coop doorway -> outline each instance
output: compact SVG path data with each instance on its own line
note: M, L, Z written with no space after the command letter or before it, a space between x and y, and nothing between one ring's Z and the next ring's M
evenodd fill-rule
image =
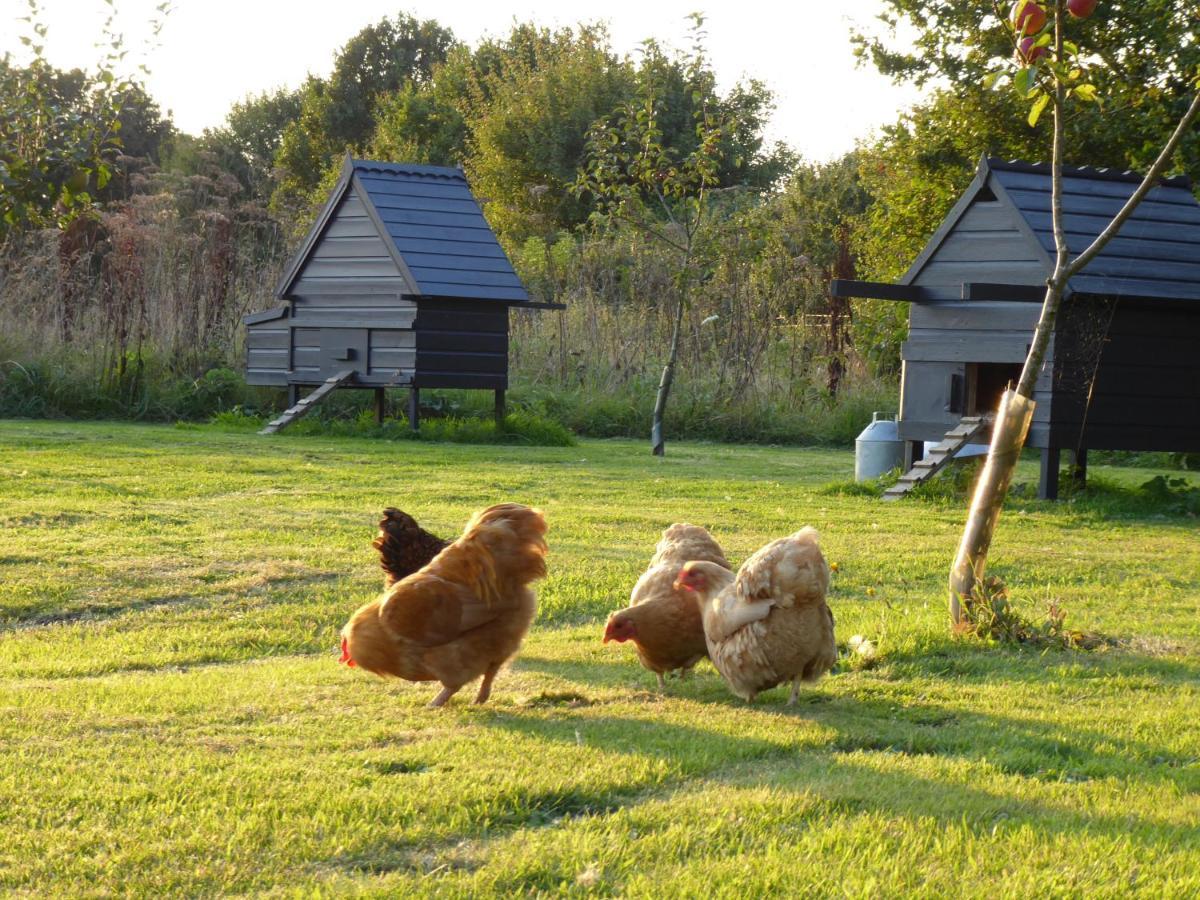
M1015 386L1021 377L1022 364L996 363L971 363L966 365L966 416L977 416L993 413L998 409L1001 397L1010 384Z

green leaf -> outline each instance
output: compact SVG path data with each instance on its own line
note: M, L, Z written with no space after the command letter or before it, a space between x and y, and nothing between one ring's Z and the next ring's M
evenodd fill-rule
M1042 93L1034 103L1030 111L1028 119L1028 123L1031 127L1035 127L1041 115L1050 101L1050 96L1046 93Z
M1073 90L1073 94L1086 102L1097 102L1097 90L1095 86L1091 84L1083 84L1076 86Z
M1033 71L1032 67L1023 67L1015 75L1013 81L1013 85L1019 96L1023 98L1028 97L1032 85Z

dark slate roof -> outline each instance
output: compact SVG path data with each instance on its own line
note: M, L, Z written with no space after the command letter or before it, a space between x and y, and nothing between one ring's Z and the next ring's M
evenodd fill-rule
M1200 204L1193 195L1187 177L1166 179L1150 190L1117 235L1093 261L1070 282L1072 290L1082 293L1129 295L1144 297L1200 300ZM1071 255L1082 252L1104 229L1141 182L1140 174L1093 168L1064 168L1063 189L1064 222ZM982 163L992 175L991 183L1003 189L995 192L1014 206L1051 260L1055 251L1051 220L1051 181L1049 165L986 158Z
M461 169L357 160L352 161L354 176L363 189L416 282L420 294L439 297L525 301L530 298L488 225Z
M310 252L316 247L341 198L352 190L359 196L415 295L454 299L477 299L521 303L531 299L489 226L460 168L347 159L340 179L307 238L285 273L276 294L284 296L300 273Z

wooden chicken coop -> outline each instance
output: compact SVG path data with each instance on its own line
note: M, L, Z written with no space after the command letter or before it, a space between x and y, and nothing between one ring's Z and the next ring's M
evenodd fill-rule
M409 423L418 427L420 388L485 389L495 391L497 415L502 417L508 378L508 308L546 308L552 304L533 303L486 221L461 169L346 159L338 182L277 286L275 307L245 317L248 384L287 387L290 408L264 431L281 429L337 388L374 389L378 419L382 419L385 389L403 386L409 390ZM302 399L305 386L317 389Z
M1039 497L1056 498L1061 450L1074 454L1076 478L1085 478L1087 450L1200 451L1200 208L1188 179L1177 176L1155 186L1103 252L1070 282L1035 392L1036 408L1027 444L1042 451ZM896 495L936 471L963 443L987 439L988 421L1008 383L1016 384L1031 341L1054 256L1049 166L984 157L973 181L898 283L834 282L835 295L901 301L910 304L908 339L903 343L899 437L906 442L906 476ZM1131 195L1142 178L1134 173L1088 168L1064 169L1063 200L1068 246L1073 256L1090 244ZM923 442L941 440L933 455L917 470Z

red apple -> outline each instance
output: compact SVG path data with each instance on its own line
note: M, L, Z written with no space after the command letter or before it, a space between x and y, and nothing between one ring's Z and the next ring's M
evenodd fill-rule
M1012 16L1014 29L1018 34L1033 35L1041 31L1046 26L1047 18L1045 10L1033 0L1017 0L1013 7Z
M1047 54L1047 47L1034 47L1035 38L1031 37L1026 37L1020 41L1018 48L1018 54L1019 58L1028 64L1032 64Z
M1068 0L1066 5L1068 13L1074 18L1079 19L1085 19L1092 15L1098 4L1098 0Z

